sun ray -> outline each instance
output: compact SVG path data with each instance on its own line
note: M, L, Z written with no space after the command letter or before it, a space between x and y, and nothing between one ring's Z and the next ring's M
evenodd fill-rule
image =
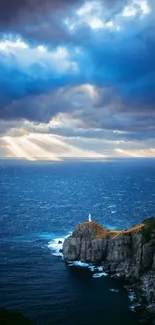
M118 148L119 149L114 150L122 156L125 157L125 156L130 157L136 157L134 158L138 157L136 158L140 157L144 157L145 156L143 151L139 150L125 150Z
M64 158L102 158L106 157L106 156L90 150L86 150L72 145L68 143L65 138L60 136L54 135L31 133L31 134L18 137L10 137L8 136L3 138L7 144L7 148L14 157L20 158L24 158L30 160L51 160L58 161Z
M59 145L59 148L58 145L54 143L54 139L53 137L48 139L41 135L38 135L37 138L35 137L36 136L30 137L34 139L34 141L40 142L44 145L48 145L49 149L50 150L54 150L54 151L58 156L62 154L64 155L65 151L63 147L62 149Z
M62 136L62 139L60 136L44 134L45 135L37 134L30 134L29 137L37 139L45 143L49 143L53 148L56 148L56 150L59 154L60 157L67 157L94 158L103 158L107 156L105 156L94 151L86 150L79 148L67 143Z
M24 148L26 148L26 151L31 152L29 153L33 154L34 158L37 159L55 160L60 160L59 157L56 156L46 150L42 148L38 145L33 142L29 139L24 137L20 137L22 138L19 138L19 141Z
M12 153L14 157L21 158L25 158L25 159L33 161L36 160L34 157L27 152L17 143L17 139L15 138L7 137L3 137L3 138L7 143L8 145L7 146L8 150Z

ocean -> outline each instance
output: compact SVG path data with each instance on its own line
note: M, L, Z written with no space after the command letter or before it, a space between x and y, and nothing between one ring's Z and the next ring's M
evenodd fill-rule
M92 215L92 219L111 229L121 229L129 227L155 214L155 159L133 159L117 160L102 162L65 161L61 162L32 162L1 160L0 165L0 285L0 306L13 310L17 310L30 317L36 325L48 325L52 324L63 325L133 325L138 324L139 315L135 312L133 303L124 287L125 282L106 276L94 277L94 272L86 265L66 266L59 251L62 245L64 238L70 234L79 222L86 221L89 213Z

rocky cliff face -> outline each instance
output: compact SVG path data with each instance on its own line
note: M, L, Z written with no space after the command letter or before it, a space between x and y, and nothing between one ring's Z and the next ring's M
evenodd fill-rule
M85 262L99 263L104 265L106 271L120 277L131 279L131 281L140 280L139 289L149 304L155 300L155 218L151 218L146 220L142 223L131 228L121 231L112 231L104 228L95 222L87 222L78 224L71 236L65 240L63 247L63 252L64 260L67 262L78 260Z

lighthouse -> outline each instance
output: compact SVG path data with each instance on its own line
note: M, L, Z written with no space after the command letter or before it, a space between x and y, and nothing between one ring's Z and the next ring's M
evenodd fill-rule
M88 219L89 223L90 222L92 221L91 214L89 214Z

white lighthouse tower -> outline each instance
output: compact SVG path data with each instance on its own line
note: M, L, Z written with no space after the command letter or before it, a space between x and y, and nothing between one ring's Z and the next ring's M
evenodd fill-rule
M91 222L92 221L91 214L89 214L88 217L88 221Z

